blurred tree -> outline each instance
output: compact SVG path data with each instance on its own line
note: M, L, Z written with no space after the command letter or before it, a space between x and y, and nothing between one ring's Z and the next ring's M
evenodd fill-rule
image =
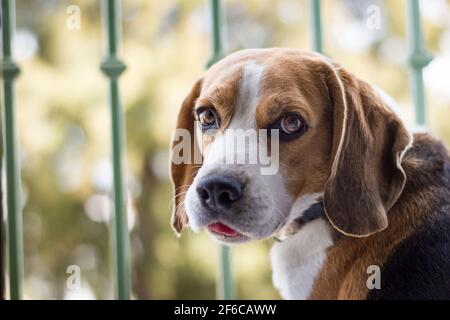
M141 299L150 299L158 295L152 294L152 279L151 275L152 267L157 264L155 257L153 248L157 233L157 227L153 212L151 212L151 202L153 200L154 188L158 185L154 182L157 180L150 165L152 160L153 150L147 150L142 163L141 180L141 184L142 188L141 192L142 196L137 201L137 224L134 241L140 241L136 247L141 249L135 252L135 266L133 275L134 277L133 285L136 298Z
M17 2L17 26L15 53L23 71L17 82L18 132L21 146L24 199L25 293L27 298L98 298L109 299L113 297L108 229L111 212L111 173L107 85L98 68L104 52L104 37L99 2L87 0L25 0ZM170 138L180 103L196 79L201 75L210 50L207 0L159 1L128 0L122 2L123 41L121 55L128 67L120 84L126 119L130 225L132 252L134 297L143 299L214 298L217 246L204 234L192 236L188 231L178 240L169 226L171 191L168 171ZM399 1L324 1L324 29L327 54L334 57L363 78L385 89L401 103L406 114L410 112L405 61L401 59L404 48L404 3ZM229 51L250 47L281 46L309 48L306 0L225 0L224 4L226 25L225 32ZM233 248L233 266L240 298L274 298L278 296L271 283L268 249L270 243L254 243ZM444 18L450 16L449 1L439 1L441 8L425 14L431 17L436 14L444 17L438 26L433 18L425 19L428 45L436 55L450 51L449 39L450 27ZM450 102L430 95L428 102L431 123L440 136L450 141L447 115L450 110ZM367 5L380 5L383 19L382 30L369 30L366 26ZM66 287L68 265L79 265L82 272L82 289L73 292ZM81 8L81 30L70 30L66 27L67 9L72 4Z

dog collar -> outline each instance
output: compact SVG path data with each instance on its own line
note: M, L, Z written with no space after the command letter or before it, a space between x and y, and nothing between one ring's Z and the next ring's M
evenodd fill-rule
M303 226L311 222L324 216L324 211L323 202L321 201L314 204L309 208L299 217L295 219L284 227L281 231L279 235L274 237L274 240L278 242L282 242L282 241L298 232Z

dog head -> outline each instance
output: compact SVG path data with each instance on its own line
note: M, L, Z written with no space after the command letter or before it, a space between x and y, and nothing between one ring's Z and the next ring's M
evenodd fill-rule
M387 228L387 212L395 203L402 191L406 178L401 166L401 159L410 142L410 136L397 116L388 108L370 86L322 55L293 49L257 49L237 52L223 59L210 68L195 85L183 103L178 118L178 133L173 142L171 171L175 189L175 208L172 220L174 229L179 233L187 223L196 232L205 227L217 240L229 243L268 238L273 235L290 221L300 215L319 198L323 200L326 215L331 224L342 233L353 236L366 236ZM269 167L276 170L266 170L269 162L263 163L261 155L269 155L270 161ZM181 150L179 146L183 142L189 146ZM235 142L243 137L244 143Z

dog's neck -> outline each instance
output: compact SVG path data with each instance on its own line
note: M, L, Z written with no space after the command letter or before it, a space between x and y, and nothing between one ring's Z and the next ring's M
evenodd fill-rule
M289 222L282 228L271 251L271 261L273 273L273 281L283 298L288 299L307 299L312 292L315 279L318 275L322 266L326 259L326 249L333 245L333 241L332 228L325 217L322 194L312 194L298 199L294 205Z
M283 241L287 238L293 235L303 228L307 224L317 219L321 218L325 216L324 210L323 203L322 199L320 199L315 203L313 204L307 209L298 217L294 219L290 222L284 227L282 229L278 235L273 238L279 242Z
M305 217L306 210L302 216L304 220L297 218L284 228L290 231L281 241L275 242L271 250L271 261L273 273L273 281L275 286L279 291L282 297L286 299L307 299L313 291L314 283L327 257L326 250L333 245L333 238L331 232L331 227L325 218L321 218L318 212L323 212L323 210L319 210L320 205L313 205ZM308 220L308 217L313 220Z

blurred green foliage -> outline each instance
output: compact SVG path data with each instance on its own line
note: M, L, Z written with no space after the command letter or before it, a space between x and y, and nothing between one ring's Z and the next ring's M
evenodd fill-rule
M25 284L26 298L113 298L108 226L111 209L110 189L111 175L107 82L98 69L106 47L99 1L77 0L19 0L17 4L17 27L15 53L23 72L17 82L18 129L20 140L24 202ZM172 191L168 171L168 147L179 105L192 84L202 73L210 52L208 7L203 0L156 1L128 0L122 2L123 30L120 56L129 68L121 78L121 94L126 116L128 186L129 190L129 212L132 255L133 296L140 299L214 298L218 247L205 234L195 235L187 232L179 239L173 234L169 224ZM407 82L404 1L343 1L324 1L325 51L361 77L383 88L400 102L407 118L412 118ZM308 48L308 16L305 0L230 0L224 2L226 28L225 33L228 51L249 47L282 46ZM272 285L267 242L242 245L233 249L233 265L239 298L267 299L279 297ZM428 47L436 56L448 57L450 50L450 25L444 21L450 14L449 1L433 1L441 3L445 9L428 12L425 18L425 31ZM437 94L428 96L430 127L449 143L450 137L448 117L450 101ZM76 292L66 289L67 269L68 265L80 265L82 273L82 288ZM380 29L372 30L366 26L368 6L376 4L381 8L382 20ZM66 8L76 4L81 10L81 28L72 30L66 26L69 15ZM446 12L442 22L435 17Z

